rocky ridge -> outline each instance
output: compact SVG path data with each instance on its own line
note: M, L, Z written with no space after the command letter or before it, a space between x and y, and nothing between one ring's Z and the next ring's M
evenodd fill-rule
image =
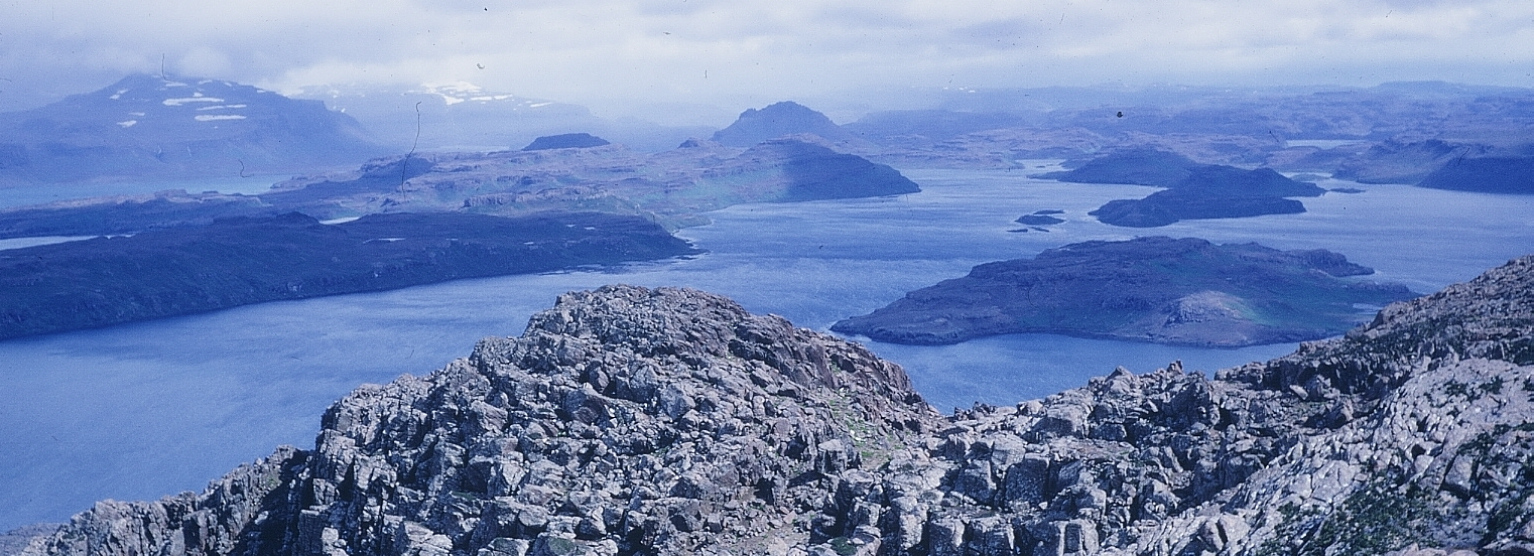
M1206 375L1173 365L1142 376L1119 370L1077 389L1007 407L981 406L942 418L923 404L900 369L853 344L802 329L774 316L753 316L723 298L686 290L615 287L563 296L554 308L534 317L522 338L483 340L472 355L428 376L361 388L329 409L314 451L286 447L213 483L207 491L146 503L102 502L50 536L35 538L25 554L681 554L951 555L1050 554L1441 554L1462 548L1489 555L1534 553L1534 333L1534 257L1526 257L1435 295L1389 306L1372 322L1338 339L1306 345L1290 356Z

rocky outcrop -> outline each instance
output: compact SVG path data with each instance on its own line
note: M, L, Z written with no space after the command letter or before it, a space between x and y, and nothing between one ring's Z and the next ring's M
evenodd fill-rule
M1524 258L1468 284L1422 300L1394 305L1373 323L1335 341L1307 345L1297 353L1275 361L1223 371L1211 379L1175 365L1141 377L1119 371L1079 389L1013 407L979 407L955 416L947 437L909 455L897 455L877 483L886 490L911 474L941 472L945 480L926 497L946 502L914 509L929 516L922 542L881 554L951 553L1006 554L1381 554L1410 548L1469 549L1485 554L1522 554L1531 548L1534 514L1526 504L1533 488L1534 443L1527 432L1533 422L1534 354L1528 344L1534 319L1534 258ZM869 488L872 513L893 524L907 511L877 488Z
M1014 333L1048 333L1183 345L1228 347L1311 340L1339 334L1369 317L1354 304L1381 305L1413 296L1405 287L1344 280L1340 278L1371 274L1374 270L1348 262L1344 256L1327 251L1279 251L1255 244L1218 245L1196 238L1149 237L1117 242L1092 241L1044 251L1035 257L981 264L966 276L914 291L871 314L849 318L832 325L832 330L900 344L952 344L983 336Z
M521 338L483 340L472 354L425 378L404 377L386 386L365 386L327 410L314 451L285 448L263 461L236 471L200 495L188 494L152 503L105 502L78 517L48 542L45 553L462 554L684 553L693 551L780 552L809 541L802 515L832 503L837 477L850 469L875 467L912 439L937 427L941 420L912 389L903 371L853 344L794 327L779 317L750 315L726 299L687 290L612 287L562 297L554 308L535 316Z
M26 550L27 554L467 554L479 556L569 554L1019 555L1442 554L1465 548L1484 555L1534 552L1534 433L1534 343L1534 257L1527 257L1433 296L1390 306L1368 326L1280 359L1206 375L1173 365L1142 376L1119 370L1075 390L1007 407L977 406L943 419L924 406L900 370L852 344L797 328L777 317L749 315L727 300L693 291L618 287L562 296L554 309L536 315L521 338L484 340L470 356L426 377L361 388L328 410L314 450L284 448L213 483L207 491L148 503L103 502Z

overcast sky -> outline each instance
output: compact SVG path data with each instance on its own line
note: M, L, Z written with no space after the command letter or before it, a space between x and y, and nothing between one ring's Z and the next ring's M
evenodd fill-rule
M1027 87L1108 83L1245 85L1298 84L1370 85L1397 80L1436 80L1525 87L1534 86L1534 2L1525 0L778 0L763 3L738 0L272 0L231 2L155 0L0 0L0 110L17 109L107 85L129 72L170 72L240 81L282 91L331 83L412 83L468 81L499 92L585 104L608 116L655 105L713 104L737 109L789 98L864 97L872 107L897 102L887 93L909 87Z

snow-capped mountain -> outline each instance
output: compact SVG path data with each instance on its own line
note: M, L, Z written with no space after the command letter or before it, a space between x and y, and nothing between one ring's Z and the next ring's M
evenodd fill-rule
M32 182L49 183L128 177L191 177L308 170L336 165L350 165L389 151L372 141L354 118L327 109L321 101L291 99L271 91L228 81L136 74L95 92L76 95L37 109L0 114L0 183Z
M298 98L321 100L331 107L357 119L379 140L400 150L495 150L520 148L540 136L574 133L596 134L639 150L652 151L668 150L689 137L706 136L714 131L706 128L673 128L636 120L612 120L596 116L585 106L487 90L473 83L454 82L393 86L359 85L333 85L305 88L293 94Z

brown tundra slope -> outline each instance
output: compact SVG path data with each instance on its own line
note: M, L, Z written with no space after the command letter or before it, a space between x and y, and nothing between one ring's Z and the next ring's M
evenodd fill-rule
M387 554L505 556L591 554L1039 555L1088 554L1439 554L1463 548L1482 554L1534 554L1534 257L1526 257L1428 297L1392 305L1343 338L1305 345L1291 356L1205 375L1175 365L1143 376L1120 371L1043 399L940 416L923 402L901 369L844 340L794 327L779 317L750 315L728 299L694 291L616 286L561 297L555 307L535 316L521 338L483 340L471 355L429 375L361 388L329 409L313 450L285 447L212 483L208 489L151 502L101 502L56 532L35 539L24 554Z

